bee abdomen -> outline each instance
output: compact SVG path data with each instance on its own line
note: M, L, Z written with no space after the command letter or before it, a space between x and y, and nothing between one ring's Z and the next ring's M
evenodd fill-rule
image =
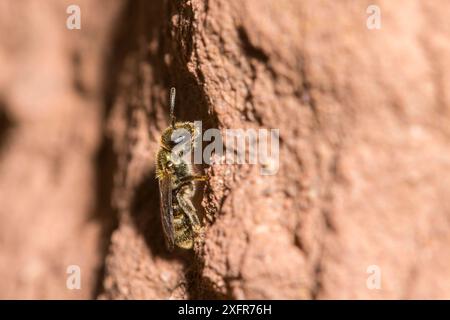
M185 215L181 213L182 214L175 214L173 220L175 244L180 247L186 249L191 249L193 246L193 234L190 226Z

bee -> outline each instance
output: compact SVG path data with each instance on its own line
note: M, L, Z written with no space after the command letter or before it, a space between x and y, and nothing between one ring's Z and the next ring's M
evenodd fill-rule
M196 190L195 181L207 181L207 176L195 174L191 161L190 162L192 148L196 147L195 142L197 137L200 133L198 129L193 122L177 122L174 115L175 97L176 92L175 88L171 88L170 95L170 126L163 131L160 143L160 148L157 154L156 173L156 177L159 181L160 197L160 211L162 224L167 248L171 251L175 245L181 248L188 249L192 249L196 236L203 231L196 209L191 202Z

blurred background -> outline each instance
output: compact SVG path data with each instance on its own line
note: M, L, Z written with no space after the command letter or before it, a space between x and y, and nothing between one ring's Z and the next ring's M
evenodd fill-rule
M1 35L0 62L0 201L1 205L0 216L0 298L93 298L97 279L102 265L102 237L106 224L100 221L104 212L101 194L98 190L102 182L98 176L105 164L100 161L104 112L103 75L114 19L121 5L119 1L77 1L82 9L82 30L69 30L66 26L68 1L0 1L0 31ZM65 283L67 278L66 267L73 264L79 265L85 278L81 290L67 290Z
M375 298L450 298L450 94L450 3L446 1L317 1L309 0L259 1L201 1L1 0L0 7L0 299L187 298L280 299ZM211 177L202 205L216 217L207 230L205 245L194 254L184 252L166 253L159 223L158 193L153 177L158 138L167 121L167 91L172 84L178 88L177 112L181 120L203 120L206 128L280 128L280 171L276 177L260 177L251 166L226 168L214 166L206 171ZM69 290L66 285L68 265L81 267L81 289ZM74 3L81 8L81 29L67 29L68 7ZM374 269L381 272L380 288L368 285ZM380 24L371 19L379 7Z

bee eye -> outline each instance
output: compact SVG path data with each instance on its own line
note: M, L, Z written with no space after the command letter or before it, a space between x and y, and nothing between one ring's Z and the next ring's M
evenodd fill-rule
M170 161L167 162L167 167L170 168L173 166L173 163Z
M180 137L176 137L173 141L176 145L177 144L181 142L185 139L185 136L178 136Z

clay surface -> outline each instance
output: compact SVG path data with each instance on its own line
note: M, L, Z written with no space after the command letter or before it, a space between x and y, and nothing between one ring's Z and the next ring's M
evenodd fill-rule
M395 299L450 298L450 196L450 33L448 1L299 1L239 0L133 1L81 1L82 30L70 31L65 28L67 1L5 1L0 7L0 88L0 298L193 299ZM207 232L193 251L166 251L159 215L159 193L155 173L155 159L161 132L168 126L168 91L173 85L177 90L176 116L183 121L202 120L203 129L280 129L279 171L274 175L260 175L260 165L213 165L203 167L210 181L199 185L196 203ZM66 289L67 265L80 265L83 277L81 290ZM368 5L377 4L381 10L381 29L369 30L366 25ZM381 289L371 289L366 285L373 265L381 271Z

